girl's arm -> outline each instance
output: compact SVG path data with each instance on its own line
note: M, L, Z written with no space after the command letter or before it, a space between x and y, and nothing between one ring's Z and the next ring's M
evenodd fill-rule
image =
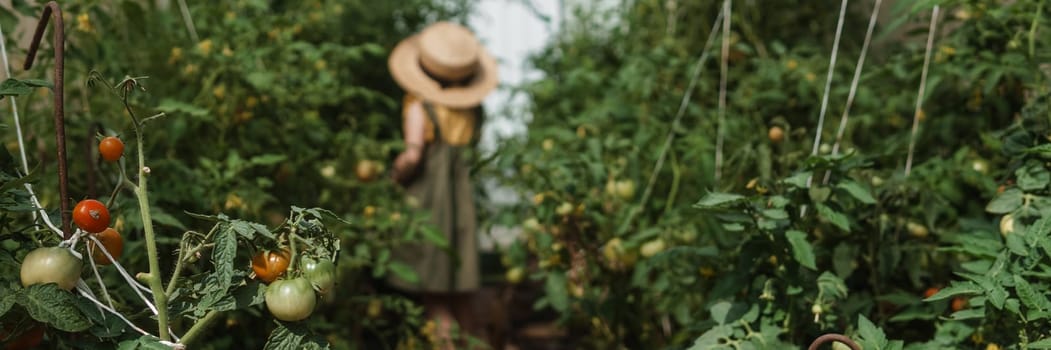
M392 173L393 178L400 183L405 183L411 176L414 170L419 164L421 160L424 143L425 113L422 102L415 99L405 107L405 116L403 126L403 134L406 145L406 149L398 155L394 162Z

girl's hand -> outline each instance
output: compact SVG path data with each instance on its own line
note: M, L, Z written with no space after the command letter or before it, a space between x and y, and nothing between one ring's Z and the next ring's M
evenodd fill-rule
M394 180L400 184L405 185L412 177L421 160L422 156L421 147L410 147L398 155L394 162L392 170L392 176Z

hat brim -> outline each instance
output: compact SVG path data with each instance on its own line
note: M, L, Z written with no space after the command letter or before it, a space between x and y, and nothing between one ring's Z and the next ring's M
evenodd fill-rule
M393 50L388 60L389 70L396 83L408 92L424 100L452 108L472 108L481 104L485 97L498 86L497 62L483 47L479 52L479 68L467 85L444 88L424 71L419 62L420 51L417 43L419 33L401 41Z

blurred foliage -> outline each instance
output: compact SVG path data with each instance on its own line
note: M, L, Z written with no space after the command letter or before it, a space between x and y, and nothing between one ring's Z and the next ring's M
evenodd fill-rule
M505 251L510 268L547 292L536 307L557 309L565 326L582 335L572 343L579 348L782 348L786 343L802 347L824 332L859 332L864 346L971 346L976 323L943 320L951 305L945 301L923 302L925 290L947 286L973 257L952 253L959 234L996 225L984 209L1016 167L1002 152L1001 131L1017 123L1019 112L1037 96L1048 93L1048 23L1042 1L886 1L863 72L838 155L831 153L873 2L856 2L848 8L819 145L813 145L839 10L839 2L787 1L734 1L728 56L726 122L718 126L721 35L716 35L693 91L691 77L723 2L623 1L608 11L581 5L556 40L532 60L546 77L520 87L531 95L527 135L508 139L488 173L523 198L489 218L492 225L522 225L524 237ZM936 3L942 11L929 72L911 176L903 176L931 11ZM725 134L722 179L713 177L718 129ZM1019 328L989 325L983 332L1014 336ZM687 92L684 115L675 118ZM1009 336L998 344L1018 343Z

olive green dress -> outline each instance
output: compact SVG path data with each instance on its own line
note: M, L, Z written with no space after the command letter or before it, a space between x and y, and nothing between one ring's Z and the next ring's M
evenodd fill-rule
M441 109L425 104L430 123L427 128L435 134L425 146L419 171L412 183L407 186L407 193L418 201L420 208L431 214L430 221L443 235L448 243L448 248L443 248L422 240L397 247L393 255L394 259L413 267L419 280L416 284L396 277L390 277L390 283L396 287L410 292L443 293L472 292L480 287L480 277L476 230L476 215L472 184L469 178L469 168L463 151L470 145L453 145L442 137L442 122L438 119L456 115L457 111Z

